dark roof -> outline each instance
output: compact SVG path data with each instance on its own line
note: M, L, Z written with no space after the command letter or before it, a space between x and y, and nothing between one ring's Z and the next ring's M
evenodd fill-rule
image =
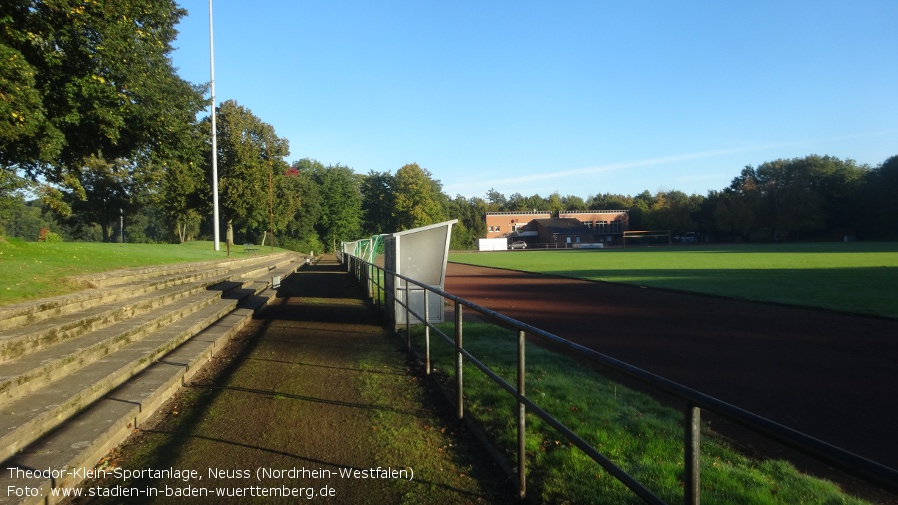
M548 218L544 219L534 219L527 224L535 223L537 227L545 228L553 234L586 235L594 233L592 229L585 225L575 218Z

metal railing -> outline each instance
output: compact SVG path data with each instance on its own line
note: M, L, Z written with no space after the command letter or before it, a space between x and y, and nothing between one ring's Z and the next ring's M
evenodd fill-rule
M608 368L681 400L684 404L684 504L696 505L700 503L701 420L702 410L719 416L815 459L894 494L898 494L898 471L682 385L448 293L347 254L342 260L376 305L381 308L384 297L384 280L388 275L403 282L392 282L397 291L424 291L424 314L415 313L408 302L412 297L391 296L395 303L404 308L407 346L411 349L411 317L424 323L424 347L426 373L431 374L430 335L431 330L455 348L456 407L458 420L464 419L464 394L463 363L467 360L513 397L518 403L517 417L518 433L517 461L518 489L520 498L526 498L525 412L530 411L552 427L647 503L664 504L663 500L526 396L526 368L525 357L526 335L537 337L574 352ZM465 307L517 331L517 384L511 385L466 350L463 345L463 315ZM429 321L427 298L433 294L454 303L454 336L448 336Z

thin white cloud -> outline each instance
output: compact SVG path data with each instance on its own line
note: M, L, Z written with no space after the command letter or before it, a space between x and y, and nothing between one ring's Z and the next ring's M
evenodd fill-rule
M694 160L758 150L760 148L755 147L751 148L741 148L706 151L663 157L593 166L559 171L550 171L492 180L488 183L494 187L501 187L516 186L551 180L556 181L560 178L576 177L622 170L626 169L659 165ZM484 185L484 180L447 184L446 189L456 192L466 188L480 187Z
M896 134L895 130L889 131L867 132L838 136L749 145L735 148L701 151L677 155L614 163L557 171L547 170L536 173L488 180L471 180L447 183L444 189L450 193L458 193L468 190L486 187L502 188L528 186L545 188L540 183L547 181L557 182L561 179L638 168L648 167L736 154L806 146L850 140L869 137ZM691 174L692 179L709 179L714 176L708 174ZM680 177L679 180L688 180L690 177Z

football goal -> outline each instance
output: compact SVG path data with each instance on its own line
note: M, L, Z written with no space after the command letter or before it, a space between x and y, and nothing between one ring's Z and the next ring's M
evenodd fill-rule
M641 231L624 231L622 243L625 248L629 246L672 246L670 230L643 230Z

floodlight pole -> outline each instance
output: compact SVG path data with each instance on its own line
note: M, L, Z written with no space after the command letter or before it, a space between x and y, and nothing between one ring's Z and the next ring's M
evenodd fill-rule
M267 147L269 175L269 188L270 220L270 225L269 232L271 240L270 245L272 253L274 246L273 223L273 194L272 171L272 163L270 149L270 139L267 143Z
M215 104L214 67L213 30L212 0L209 0L210 61L210 67L211 115L212 145L212 174L213 196L213 220L214 250L219 251L220 249L218 188L217 157L217 133Z

